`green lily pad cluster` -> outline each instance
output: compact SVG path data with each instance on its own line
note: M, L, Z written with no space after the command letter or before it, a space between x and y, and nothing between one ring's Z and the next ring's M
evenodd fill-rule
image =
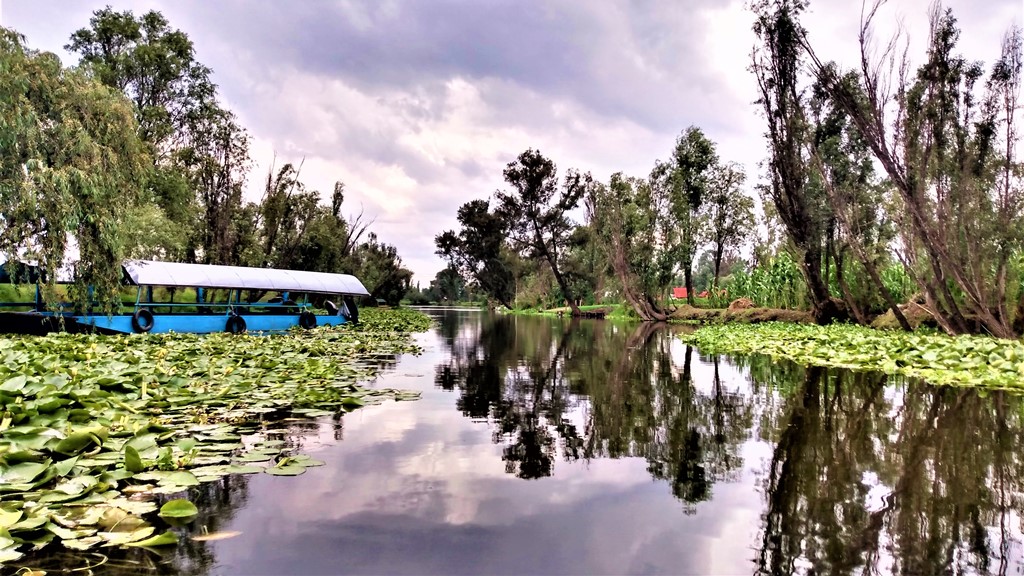
M170 524L195 517L195 506L186 500L172 500L159 509L156 501L230 474L296 475L322 463L307 455L293 453L282 440L267 439L267 423L283 418L310 418L337 414L388 399L413 400L419 394L359 386L380 371L381 359L418 351L405 327L425 324L387 318L389 311L374 311L360 329L319 329L273 336L191 335L153 335L107 336L58 334L44 337L0 337L0 563L13 562L26 552L57 543L77 551L99 546L157 546L175 543L174 532L159 533L149 518L157 514Z
M726 325L705 327L681 336L684 342L695 345L703 352L710 354L763 354L809 365L830 366L861 370L871 370L920 378L934 384L980 386L1024 392L1024 342L979 336L964 336L952 337L936 334L884 332L862 327L846 325L819 326L782 323L765 323L754 325Z
M362 308L359 313L359 323L355 325L346 325L345 327L354 331L381 332L394 332L405 333L426 331L432 324L431 318L423 313L407 308Z

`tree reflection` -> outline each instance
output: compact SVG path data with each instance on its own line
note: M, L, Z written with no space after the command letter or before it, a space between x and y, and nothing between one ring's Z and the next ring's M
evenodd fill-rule
M648 323L625 327L613 323L480 315L451 335L451 359L437 370L437 384L459 393L458 407L468 416L489 421L509 472L525 479L551 475L559 460L634 457L646 459L649 475L667 483L688 513L713 497L715 483L736 481L753 482L762 493L764 508L753 560L758 574L868 574L1005 573L1021 571L1024 464L1016 449L1024 439L1024 401L1007 393L936 387L877 374L808 367L757 357L726 359L700 358L695 350L680 346L671 330ZM770 456L743 462L745 446L768 446ZM740 382L726 381L725 374L741 374Z
M1011 496L1020 491L1021 461L1014 450L1021 440L1021 400L1001 392L986 398L975 391L932 387L919 382L890 381L885 375L807 368L798 386L781 395L780 420L766 435L775 446L764 481L766 505L758 561L758 573L768 574L865 572L870 574L1007 573L1012 554L1021 554L1019 535L1020 503Z
M749 436L754 414L749 400L723 387L717 359L713 361L713 382L699 390L691 374L694 351L687 347L682 368L673 359L674 334L663 325L648 323L623 327L612 323L478 315L469 331L450 333L451 360L437 369L436 383L443 388L461 392L456 405L469 417L486 419L493 424L495 442L502 443L507 472L529 479L551 475L556 459L645 457L651 475L670 484L673 493L692 511L695 503L709 499L713 483L735 478L742 465L739 448Z

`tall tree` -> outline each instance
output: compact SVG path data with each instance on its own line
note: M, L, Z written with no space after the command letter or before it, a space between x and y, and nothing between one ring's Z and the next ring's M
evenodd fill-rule
M26 49L22 36L0 27L0 141L4 150L0 157L0 250L9 260L22 259L36 261L44 273L48 300L54 300L57 275L71 246L76 245L80 256L73 270L74 282L70 293L79 309L89 305L88 286L93 288L92 298L106 311L116 306L121 277L121 260L125 255L125 223L130 210L139 204L149 158L137 134L131 106L124 97L93 80L79 70L65 69L56 55Z
M193 43L183 31L172 29L167 19L158 11L150 11L137 18L131 11L118 12L107 6L94 12L89 26L73 33L65 49L80 54L84 65L103 83L125 93L134 104L140 138L153 146L158 161L185 144L193 117L202 114L202 109L215 99L215 87L210 79L210 69L196 61Z
M822 272L824 223L827 219L820 192L808 185L809 163L805 153L808 129L800 71L803 61L802 43L804 32L799 22L799 16L806 4L804 0L759 0L752 5L756 19L753 30L761 43L755 48L751 69L756 77L760 92L758 101L768 125L766 136L769 144L769 195L793 245L800 253L800 267L808 288L816 321L826 323L845 316L845 312L831 296Z
M708 213L708 238L712 245L714 278L713 285L718 286L724 256L729 249L738 248L754 230L753 199L741 190L746 176L741 166L735 162L713 167L713 173L706 201L706 209Z
M663 187L654 186L648 181L625 177L620 172L612 175L608 186L595 186L594 213L594 227L612 270L619 282L623 297L644 321L667 321L669 311L662 304L662 297L672 281L679 250L674 218L670 215L668 195Z
M237 262L242 249L231 229L243 207L239 193L248 168L248 137L231 112L218 104L210 69L197 61L193 44L184 32L174 29L163 15L153 10L137 17L130 11L118 12L109 7L93 12L89 26L74 32L65 48L81 55L82 66L101 82L125 94L133 102L139 136L149 145L154 168L145 187L149 201L158 205L171 226L192 231L184 250L172 245L163 247L164 252L190 260L223 263Z
M709 191L718 158L714 143L698 127L690 126L677 138L670 163L657 163L651 178L668 190L671 212L676 220L681 234L680 249L678 253L679 263L683 271L688 301L692 305L694 304L693 265L703 232L704 220L700 211Z
M932 8L927 59L914 76L905 53L901 60L895 53L899 36L892 38L877 62L871 55L872 24L883 2L877 1L866 10L860 33L861 56L860 75L843 74L816 57L806 38L802 38L818 77L829 94L848 113L886 173L899 197L899 213L904 215L903 259L925 295L925 306L940 325L951 334L975 331L974 320L994 336L1013 337L1018 334L1006 305L1011 289L1009 261L1021 251L1023 187L1015 154L1017 109L1020 91L1022 42L1020 28L1011 29L1004 38L1002 55L993 68L980 106L976 86L984 74L982 67L955 52L960 32L952 12L937 5ZM895 122L887 117L895 98Z
M532 149L528 149L504 169L505 180L514 190L508 194L499 192L495 195L499 203L498 211L509 225L509 237L517 251L529 258L546 261L566 301L575 316L580 314L577 299L578 295L573 292L569 281L562 269L562 259L574 225L567 213L575 208L591 184L590 174L581 174L574 170L568 170L560 191L555 163Z
M504 218L491 211L487 200L473 200L462 205L458 210L458 220L462 228L459 232L447 231L435 237L436 253L448 262L450 268L454 269L477 286L490 298L511 309L515 304L516 278L512 260L505 245L508 225Z
M904 331L912 330L911 325L899 306L899 302L882 278L880 269L892 260L890 247L895 235L892 222L885 208L888 203L888 186L877 181L870 149L843 109L823 91L820 82L815 85L808 107L812 126L812 134L808 141L809 155L819 183L825 192L835 224L829 228L827 243L835 263L835 277L848 307L859 323L868 323L867 311L879 294ZM869 294L856 295L844 276L844 252L851 250L870 281L866 283Z
M203 225L200 230L201 240L198 247L194 247L190 259L215 264L230 264L238 262L241 256L238 252L237 237L232 228L232 222L236 220L236 214L242 207L242 191L251 163L249 155L249 137L244 128L239 125L231 112L219 108L211 111L208 116L198 118L191 129L202 136L196 138L179 152L182 163L186 168L188 177L196 193L204 214Z

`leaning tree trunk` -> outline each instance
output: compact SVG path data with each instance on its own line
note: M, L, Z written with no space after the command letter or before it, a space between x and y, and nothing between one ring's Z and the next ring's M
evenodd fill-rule
M816 246L808 246L804 251L804 257L801 262L801 269L812 300L812 314L817 324L828 324L848 318L847 312L839 301L831 297L829 290L822 276L821 269L821 263L822 257L820 248Z
M554 245L550 249L544 240L539 226L534 220L533 227L536 245L543 247L543 255L548 263L562 294L571 310L571 314L575 317L582 315L564 277L560 271L557 264L557 258L554 252Z

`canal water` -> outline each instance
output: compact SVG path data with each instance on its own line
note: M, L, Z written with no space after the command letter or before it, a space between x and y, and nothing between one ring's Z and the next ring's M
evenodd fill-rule
M184 540L161 557L142 550L111 558L96 573L215 574L851 574L1022 573L1023 404L1017 396L932 386L876 374L813 368L755 358L708 357L680 342L677 327L535 317L503 316L476 311L432 311L438 327L418 337L424 353L397 358L373 385L421 391L422 400L367 407L338 418L287 423L287 442L327 464L297 477L235 476L198 489L190 495L204 512L188 531L209 537L208 541Z

